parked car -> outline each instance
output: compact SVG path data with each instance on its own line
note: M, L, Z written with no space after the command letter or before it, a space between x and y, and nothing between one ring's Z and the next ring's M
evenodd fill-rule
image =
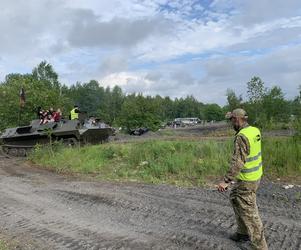
M141 128L137 128L130 130L130 135L137 135L139 136L149 131L149 129L147 128L143 128L139 127Z

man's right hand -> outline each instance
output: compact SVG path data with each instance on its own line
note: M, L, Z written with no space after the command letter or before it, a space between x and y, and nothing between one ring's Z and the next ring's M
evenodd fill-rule
M230 184L231 183L221 182L218 186L218 190L219 192L223 192L227 191L228 187Z

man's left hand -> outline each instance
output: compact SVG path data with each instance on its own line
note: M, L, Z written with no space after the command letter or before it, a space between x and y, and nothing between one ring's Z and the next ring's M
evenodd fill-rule
M221 182L218 186L218 190L219 192L223 192L227 191L228 187L230 184L231 183Z

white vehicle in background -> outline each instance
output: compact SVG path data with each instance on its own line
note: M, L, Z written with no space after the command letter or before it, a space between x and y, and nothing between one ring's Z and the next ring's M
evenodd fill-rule
M176 118L174 121L176 125L185 126L192 126L196 125L202 121L198 118L194 118L196 117L192 118Z

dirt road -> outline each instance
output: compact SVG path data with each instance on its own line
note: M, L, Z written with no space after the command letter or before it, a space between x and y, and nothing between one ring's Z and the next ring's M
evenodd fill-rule
M10 159L0 156L0 231L19 242L20 249L153 249L241 249L242 245L237 245L227 239L228 235L233 232L235 228L233 214L226 196L209 189L190 189L159 185L126 184L103 182L89 182L69 177L65 177L43 170L32 168L19 159ZM267 239L270 249L301 249L301 187L296 187L286 190L279 184L263 183L258 194L258 202L266 230Z

